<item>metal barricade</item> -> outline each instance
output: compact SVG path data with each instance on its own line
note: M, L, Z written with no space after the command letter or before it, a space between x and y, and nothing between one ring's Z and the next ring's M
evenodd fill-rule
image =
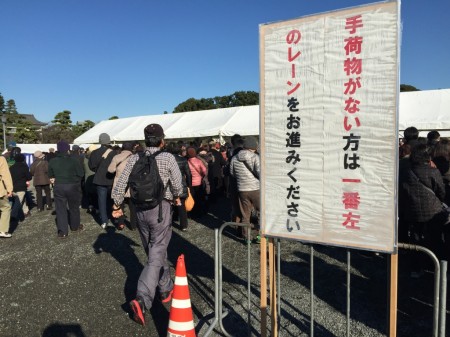
M425 247L409 244L399 243L398 247L404 249L414 250L425 253L432 259L435 271L434 276L433 332L432 337L445 337L446 311L447 269L447 261L439 261L434 253ZM249 224L245 224L230 222L226 222L219 229L215 229L215 254L214 258L215 278L215 311L213 321L203 337L208 337L218 324L222 333L228 337L233 337L223 326L223 319L230 313L227 311L223 311L222 268L222 234L224 229L229 226L247 227L248 238L250 236L251 228ZM346 336L350 337L350 326L351 322L350 317L351 269L351 252L347 248L346 307ZM281 321L281 289L280 285L281 273L280 267L281 251L281 243L280 239L275 239L277 250L277 289L278 287L276 312L277 328L276 334L278 335ZM310 244L310 336L314 337L314 247ZM250 273L251 250L250 245L247 245L247 287L248 305L247 314L248 336L251 336L251 271Z
M430 257L433 262L434 266L434 293L433 316L433 331L432 337L445 337L445 326L446 304L446 290L447 284L446 280L447 266L447 261L441 261L441 265L437 257L432 251L425 247L411 244L399 243L398 246L400 248L417 251L425 253ZM443 265L442 272L442 278L441 275L441 267Z

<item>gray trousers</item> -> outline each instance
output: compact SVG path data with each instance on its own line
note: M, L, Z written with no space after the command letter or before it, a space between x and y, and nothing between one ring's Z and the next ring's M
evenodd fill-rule
M144 301L146 309L150 309L156 293L156 288L158 288L160 293L172 290L173 284L167 259L167 249L171 238L172 232L171 224L172 222L171 205L167 200L162 200L162 221L158 223L159 206L149 210L137 210L136 214L137 218L137 224L144 248L148 256L148 261L141 273L138 281L137 290L137 296Z

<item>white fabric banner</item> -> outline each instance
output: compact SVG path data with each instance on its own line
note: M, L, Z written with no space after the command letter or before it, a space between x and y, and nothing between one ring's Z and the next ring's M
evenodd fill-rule
M261 220L263 234L331 245L390 252L396 248L396 195L398 116L398 59L399 11L397 2L381 3L260 26L261 52L261 188Z

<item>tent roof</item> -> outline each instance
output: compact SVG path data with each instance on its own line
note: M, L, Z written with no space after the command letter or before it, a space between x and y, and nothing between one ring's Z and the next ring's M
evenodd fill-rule
M112 142L121 142L129 140L144 140L143 128L147 125L153 123L159 123L163 128L165 133L166 139L175 139L220 136L230 136L236 133L243 135L259 135L259 105L253 106L235 107L229 108L169 114L134 117L103 121L99 123L89 130L74 140L74 144L81 144L98 143L100 133L109 133Z
M433 130L445 130L450 131L450 89L443 89L441 90L415 91L413 92L401 92L400 97L399 130L404 130L408 127L413 126L420 130L428 131Z
M201 137L230 136L234 134L247 135L259 135L259 105L253 105L220 109L197 111L181 113L142 116L102 121L74 140L74 144L90 144L97 143L100 133L109 133L112 142L121 142L129 140L144 140L143 128L148 124L157 123L163 127L167 139L185 139ZM426 133L430 130L438 130L442 136L450 136L450 89L407 92L400 93L399 104L399 131L403 131L406 127L413 126Z

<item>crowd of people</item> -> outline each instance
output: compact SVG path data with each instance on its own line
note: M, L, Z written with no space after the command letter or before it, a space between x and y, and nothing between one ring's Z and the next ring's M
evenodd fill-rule
M11 192L3 183L5 202L10 205L9 217L7 211L1 211L5 224L12 220L23 221L31 215L30 208L35 207L32 212L52 211L56 218L58 238L65 238L72 231L82 230L84 225L80 223L80 208L85 209L98 221L101 227L115 226L119 231L127 227L132 230L137 228L136 210L127 189L124 199L124 215L118 218L111 217L112 205L111 193L126 165L134 154L143 152L145 148L137 141L126 141L120 146L112 145L108 134L102 133L99 137L99 142L86 149L61 141L57 143L56 150L50 147L48 152L36 151L30 168L25 162L25 157L15 143L8 144L8 151L1 157L5 159L2 180L12 186ZM231 205L230 220L234 222L251 223L251 216L259 213L259 160L257 139L251 136L245 137L236 134L231 139L231 143L221 143L211 139L206 141L198 139L188 142L181 141L164 143L163 151L170 153L174 156L182 177L183 192L180 196L181 204L173 207L173 220L182 231L188 230L188 218L198 219L207 213L210 204L227 197ZM253 224L252 237L247 238L247 232L244 228L238 230L238 235L247 242L259 242L258 228ZM194 208L187 213L184 202L190 193L194 200ZM11 237L7 225L0 227L0 237ZM29 188L31 180L36 191L34 196Z
M31 214L30 209L36 207L37 212L50 211L56 216L57 238L65 239L70 231L80 232L85 228L81 221L80 210L84 209L94 217L103 229L114 225L118 231L127 227L132 230L138 229L148 260L138 281L136 298L130 303L135 321L145 325L145 312L149 310L157 293L163 303L171 300L173 285L167 260L167 250L174 224L184 231L188 230L188 218L198 219L206 215L210 203L223 202L225 195L231 201L231 221L250 224L252 215L259 213L259 185L260 163L256 137L235 135L231 139L231 144L221 144L217 141L165 142L164 131L159 124L150 124L144 129L145 147L137 141L128 141L119 146L112 145L108 133L99 134L99 143L85 150L76 145L71 146L64 140L58 142L55 150L51 148L49 152L35 151L33 162L29 168L20 148L11 143L6 153L0 157L0 238L11 238L9 231L10 220L25 221ZM153 157L156 167L153 175L161 181L161 197L157 200L158 208L145 198L143 202L135 183L141 179L144 185L145 176L136 171L143 159L150 163ZM252 237L248 237L246 230L237 232L246 243L259 243L257 220L252 226ZM194 199L194 207L188 212L184 203L190 194ZM35 202L29 187L30 180L35 188Z
M441 138L439 132L435 130L429 132L426 137L419 137L419 131L414 127L410 127L404 130L404 138L400 141L399 154L399 189L398 193L399 197L398 207L399 223L398 231L399 241L424 246L429 249L440 259L448 260L450 247L449 245L450 211L446 205L450 205L450 140L446 138ZM426 262L424 254L419 254L412 264L412 277L420 277L424 272Z
M157 124L150 124L144 130L145 146L137 141L126 141L119 147L112 144L108 133L99 134L99 144L91 145L87 150L61 140L57 144L57 151L51 149L46 153L35 151L33 164L29 168L20 149L11 143L6 153L0 157L0 238L10 238L9 228L11 218L24 222L31 214L30 208L36 206L36 212L51 211L56 216L57 238L65 239L70 231L82 231L85 227L80 222L80 210L84 209L94 217L103 229L113 225L119 231L127 227L131 230L138 229L148 260L139 278L136 297L130 304L135 320L141 324L145 324L145 312L150 309L157 292L161 301L166 302L171 299L173 285L167 260L167 248L170 241L173 224L183 231L188 230L188 218L199 219L207 213L210 203L228 201L231 210L230 221L249 225L250 231L245 227L239 227L238 234L245 243L259 243L259 230L258 221L252 221L252 217L258 217L260 205L260 161L257 137L233 135L229 143L222 144L216 141L166 142L163 128ZM417 128L411 127L404 130L404 138L400 141L398 189L399 241L422 245L430 249L441 259L449 259L449 210L445 207L450 204L450 140L441 137L437 131L429 132L427 138L420 138ZM157 201L158 207L146 203L148 199L142 200L135 182L146 177L136 171L143 159L156 164L154 175L161 184L160 197ZM425 267L422 254L414 264L412 276L420 277ZM192 210L186 210L185 202L190 194L194 199L195 204ZM35 188L35 205L29 189L30 180Z

